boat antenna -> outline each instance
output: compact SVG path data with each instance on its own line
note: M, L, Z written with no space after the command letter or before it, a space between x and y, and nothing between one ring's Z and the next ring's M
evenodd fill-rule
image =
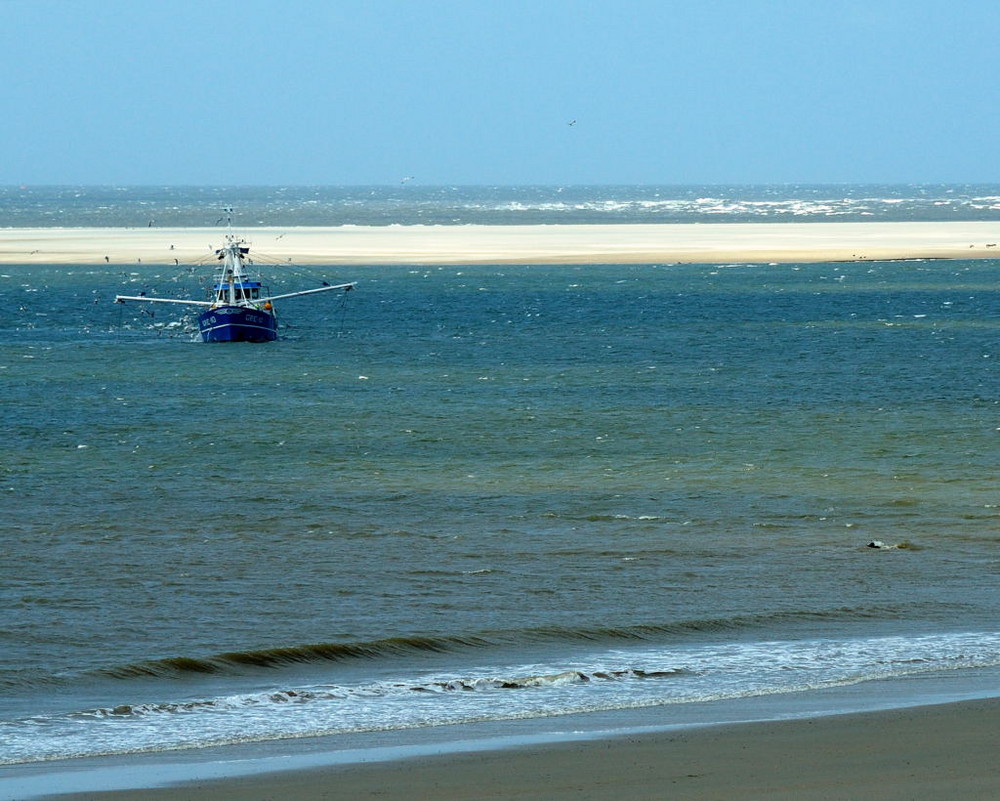
M233 206L227 206L222 209L223 217L221 217L216 221L216 225L218 225L225 221L230 231L232 230L232 222Z

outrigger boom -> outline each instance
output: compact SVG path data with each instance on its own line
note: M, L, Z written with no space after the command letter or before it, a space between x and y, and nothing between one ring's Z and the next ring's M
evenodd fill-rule
M356 286L356 282L349 282L349 283L327 286L277 295L273 295L266 298L262 298L260 302L266 302L293 297L318 293L323 292L340 289L351 290Z
M353 289L356 285L356 281L342 284L326 286L312 289L258 298L256 302L261 304L287 298L341 289ZM116 295L115 302L120 303L127 301L160 302L205 306L211 306L216 305L214 301L204 301L184 299L161 298L141 295L137 296Z
M141 296L136 296L116 295L115 300L116 303L123 303L127 301L158 302L182 304L205 306L211 306L213 302L209 301L187 300L164 298Z

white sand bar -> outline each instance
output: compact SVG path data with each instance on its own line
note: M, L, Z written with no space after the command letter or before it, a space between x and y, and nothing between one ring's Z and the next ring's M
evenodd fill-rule
M978 258L1000 257L1000 222L895 222L575 225L322 227L253 228L240 232L259 258L303 264L411 264L415 265L657 263L745 263ZM206 259L225 241L225 230L210 228L148 228L126 229L74 228L0 229L0 264L63 263L82 264L189 263Z

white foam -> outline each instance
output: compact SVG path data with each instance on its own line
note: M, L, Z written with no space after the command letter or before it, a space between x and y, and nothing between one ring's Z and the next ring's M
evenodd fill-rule
M858 639L733 642L665 647L633 647L602 650L561 663L549 662L518 665L495 664L465 669L462 673L398 674L350 683L278 688L216 697L140 703L0 724L7 763L102 754L147 752L241 742L381 730L399 730L481 721L556 716L589 711L694 704L720 700L784 694L934 672L1000 665L1000 632L967 633Z

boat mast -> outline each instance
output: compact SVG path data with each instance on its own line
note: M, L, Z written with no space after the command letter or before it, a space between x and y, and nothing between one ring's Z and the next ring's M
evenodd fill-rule
M228 206L223 209L227 223L228 231L226 238L226 244L220 252L220 256L223 260L223 271L219 282L218 301L229 306L236 305L236 283L243 283L242 264L240 252L240 241L233 235L232 222L233 207Z
M227 244L220 252L223 262L222 274L219 280L218 300L228 305L237 305L236 284L242 284L244 280L242 256L240 242L230 233L227 237Z

